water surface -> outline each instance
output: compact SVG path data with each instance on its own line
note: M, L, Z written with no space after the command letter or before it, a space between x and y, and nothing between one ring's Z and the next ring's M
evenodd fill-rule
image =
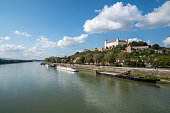
M14 64L0 65L0 113L170 113L170 88L159 85L152 83L139 82L135 81L120 79L98 75L94 72L90 71L81 71L77 73L66 72L57 70L53 68L46 68L45 66L41 66L40 63L22 63L20 64Z

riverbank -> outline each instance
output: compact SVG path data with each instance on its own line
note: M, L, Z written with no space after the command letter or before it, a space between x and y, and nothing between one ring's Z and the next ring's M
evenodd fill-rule
M115 77L120 78L128 79L137 81L150 82L155 83L161 80L157 77L157 79L155 76L151 77L139 76L134 76L137 74L130 74L130 71L118 73L112 72L108 72L96 71L96 73L106 75Z
M76 67L77 69L82 70L82 69L85 70L92 70L96 71L94 70L109 71L120 72L124 72L129 70L132 72L130 73L142 74L149 75L153 75L159 77L166 77L170 78L170 69L160 69L146 68L142 68L126 67L121 67L105 66L101 66L89 65L73 64L62 63L61 65L66 66ZM53 63L55 65L60 65L60 63ZM52 64L48 62L47 62L43 63L46 64Z

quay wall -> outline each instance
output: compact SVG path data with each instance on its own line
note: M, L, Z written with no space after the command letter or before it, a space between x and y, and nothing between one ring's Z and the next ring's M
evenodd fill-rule
M121 72L129 70L131 70L131 74L132 73L142 74L153 75L161 77L169 77L170 79L170 69L161 69L145 68L141 68L125 67L121 67L105 66L101 66L89 65L73 64L69 65L71 64L62 64L60 65L67 66L76 67L77 69L82 70L95 70L110 71ZM57 62L56 65L59 65Z

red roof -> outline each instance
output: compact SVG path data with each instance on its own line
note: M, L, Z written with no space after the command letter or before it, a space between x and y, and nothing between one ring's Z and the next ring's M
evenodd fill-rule
M127 42L124 40L119 40L119 42Z
M107 43L111 43L116 42L116 40L114 41L107 42Z
M116 40L114 41L106 42L108 43L112 43L118 41ZM120 40L117 42L127 42L124 40Z

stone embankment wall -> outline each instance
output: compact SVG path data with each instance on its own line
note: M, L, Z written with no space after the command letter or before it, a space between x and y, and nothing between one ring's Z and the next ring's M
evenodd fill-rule
M83 70L97 70L108 71L123 72L129 70L131 70L131 73L145 74L158 76L165 77L169 77L170 79L170 69L161 69L145 68L139 68L123 67L118 67L106 66L102 66L88 65L72 64L73 65L67 64L63 64L61 65L68 66L75 67L80 70L82 69ZM56 63L56 65L60 65L61 64Z

